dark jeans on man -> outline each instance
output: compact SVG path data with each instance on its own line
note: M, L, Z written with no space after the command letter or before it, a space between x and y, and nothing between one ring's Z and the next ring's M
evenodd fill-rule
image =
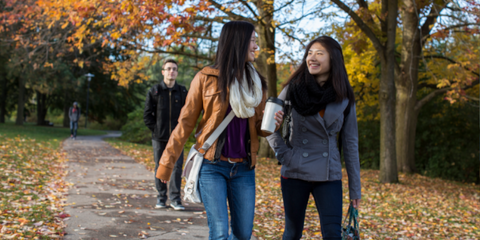
M342 180L322 182L312 182L281 177L281 184L285 213L285 228L283 236L283 240L297 240L301 238L304 225L305 214L310 194L312 192L318 212L320 218L321 230L323 239L341 239L342 204Z
M181 192L181 182L182 168L184 160L184 155L183 150L181 154L175 165L168 185L170 199L172 202L176 202L181 201L180 190ZM165 203L167 199L167 184L163 183L156 177L156 173L159 166L159 161L166 147L167 143L166 141L158 141L152 139L152 144L154 152L155 169L154 174L156 188L159 193L157 197L159 199Z
M78 126L78 122L76 121L70 121L70 125L71 135L73 135L73 137L76 137L77 133Z

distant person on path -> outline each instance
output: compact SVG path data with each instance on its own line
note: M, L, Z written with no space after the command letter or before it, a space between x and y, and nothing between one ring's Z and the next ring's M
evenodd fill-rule
M187 93L186 87L175 82L178 75L178 65L176 61L172 59L167 59L164 63L162 69L162 74L164 78L163 82L155 85L149 90L146 99L144 113L144 121L146 125L152 132L152 144L154 153L155 169L155 175L159 166L159 160L163 153L173 130L177 126L178 120L182 107L184 106ZM180 193L181 189L181 176L184 157L183 158L183 147L181 153L178 157L178 160L173 168L173 175L168 187L169 194L171 202L170 206L176 210L185 210L184 206L182 205ZM167 194L167 185L158 179L154 175L156 186L158 192L156 208L166 208Z
M235 116L220 136L205 153L199 176L199 188L201 196L207 215L209 230L209 238L216 240L236 239L247 240L251 238L253 226L255 201L255 167L259 145L258 136L268 136L268 133L261 131L261 125L266 99L266 82L253 66L257 49L254 27L251 23L240 21L232 21L224 24L219 39L214 66L204 68L196 75L192 81L187 99L179 120L179 125L174 130L160 161L156 177L165 182L169 180L175 163L180 155L190 134L194 129L199 116L203 112L201 119L197 128L195 146L197 150L202 147L207 139L230 112L234 110ZM227 202L230 209L232 233L229 239L229 220ZM278 129L282 120L280 110L276 116L276 125Z
M69 112L71 136L69 136L75 140L76 138L78 126L78 122L80 118L80 109L77 102L73 102L73 107L70 107Z
M281 172L281 187L284 201L285 221L284 240L297 240L301 238L304 225L305 213L310 194L313 195L319 215L323 239L341 239L342 203L342 167L339 147L337 147L337 134L339 134L338 145L342 147L348 178L350 199L355 208L359 208L361 195L360 168L358 149L358 135L354 93L348 79L341 47L332 37L322 36L309 43L300 66L289 78L278 98L286 100L286 104L291 104L291 110L286 106L283 139L278 131L268 137L269 144L274 149L277 158L282 165Z

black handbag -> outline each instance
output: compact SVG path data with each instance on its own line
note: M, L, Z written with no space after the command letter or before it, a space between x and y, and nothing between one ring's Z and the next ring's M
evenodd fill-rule
M342 240L359 240L360 238L359 226L358 219L358 211L357 209L353 207L352 203L350 203L346 218L345 218L342 229ZM348 218L348 224L346 224L347 220ZM353 221L353 226L352 224Z

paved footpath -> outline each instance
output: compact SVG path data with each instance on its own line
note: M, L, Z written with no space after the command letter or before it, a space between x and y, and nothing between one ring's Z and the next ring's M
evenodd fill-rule
M156 239L208 239L208 227L203 205L199 204L193 204L185 205L187 211L175 211L171 208L163 209L154 209L156 202L156 192L154 188L153 173L147 170L143 165L136 162L131 158L124 155L118 150L101 140L104 137L114 137L120 135L112 133L106 136L80 136L75 140L67 139L62 146L68 155L69 163L67 181L75 184L69 192L67 203L72 204L66 207L66 212L71 215L67 222L66 235L65 239L137 239L141 238Z

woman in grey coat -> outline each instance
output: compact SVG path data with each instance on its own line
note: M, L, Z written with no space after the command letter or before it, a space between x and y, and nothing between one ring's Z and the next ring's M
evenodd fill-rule
M341 47L332 37L322 36L309 43L300 66L289 79L279 97L285 101L285 107L284 138L277 132L267 137L270 145L274 150L277 158L282 165L281 174L281 182L285 213L285 230L282 239L301 239L307 205L310 194L314 197L320 220L323 239L341 239L342 201L342 167L339 146L341 144L343 151L348 178L350 199L354 207L359 208L361 195L357 124L353 90L349 82L344 63ZM337 146L337 133L341 142Z

